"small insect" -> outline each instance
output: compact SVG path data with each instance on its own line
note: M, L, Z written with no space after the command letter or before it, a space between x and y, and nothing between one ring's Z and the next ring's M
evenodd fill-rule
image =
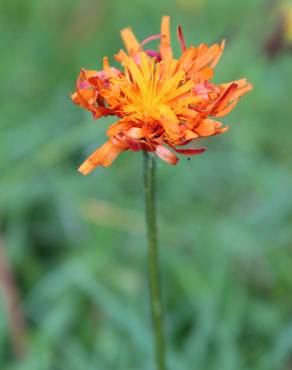
M189 161L192 159L189 157L186 159Z

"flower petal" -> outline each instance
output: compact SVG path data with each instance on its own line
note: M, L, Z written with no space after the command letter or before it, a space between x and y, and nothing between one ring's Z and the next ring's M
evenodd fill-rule
M235 92L238 86L236 83L231 83L230 85L217 100L213 106L210 112L211 115L214 115L226 107L231 98Z
M158 145L155 150L155 154L165 161L172 165L176 165L179 160L174 153L173 153L168 149L161 145Z
M198 56L195 61L192 68L192 71L198 71L204 67L205 67L211 62L212 62L210 66L212 67L212 66L216 60L217 60L219 55L221 55L221 48L218 44L214 44L204 52L203 51L202 55Z
M161 36L160 47L159 49L163 60L164 59L171 59L172 57L172 50L170 40L170 32L169 28L170 20L169 16L163 16L161 26Z
M178 118L176 116L173 112L168 105L162 105L159 107L159 111L161 115L161 118L162 124L164 128L167 133L172 139L176 139L178 138L180 134L180 130Z
M218 117L222 117L226 115L231 112L232 109L236 106L239 101L239 99L237 99L233 101L225 107L225 108L214 114L213 115L213 116Z
M114 145L111 140L109 140L88 157L81 165L78 170L84 175L88 175L92 170L98 166L102 166L106 167L110 166L117 156L118 156L121 151L126 150L126 146L118 145Z
M140 48L140 44L133 33L131 28L129 27L124 29L121 32L121 36L125 45L126 48L129 54L135 54Z
M128 131L127 129L126 135L132 138L137 139L142 139L140 138L144 137L144 132L141 128L135 127L131 127Z
M218 54L211 64L211 66L209 67L214 68L216 66L220 59L223 53L225 46L225 39L223 39L220 46L220 50Z
M184 52L186 49L186 45L182 29L183 28L179 25L177 29L178 37L181 47L182 51Z
M206 151L208 149L204 148L194 148L180 149L174 148L174 150L178 153L179 153L183 155L197 155L202 153Z
M189 129L186 129L184 132L185 136L185 140L192 140L198 138L199 136L198 134Z
M195 130L201 137L205 137L210 136L214 134L216 129L216 121L209 119L204 119L199 125L199 126L195 128Z

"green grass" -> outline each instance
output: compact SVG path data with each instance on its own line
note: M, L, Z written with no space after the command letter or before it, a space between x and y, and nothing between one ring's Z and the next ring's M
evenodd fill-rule
M161 0L146 2L89 0L79 1L5 1L0 2L1 85L0 114L0 207L1 233L19 290L28 328L28 352L25 359L17 362L12 351L4 296L0 293L0 370L154 370L146 268L146 243L143 219L142 154L130 152L122 154L110 168L97 170L88 177L82 177L76 170L81 161L105 140L104 130L112 120L102 119L94 123L90 115L71 103L68 94L72 91L80 67L100 69L103 55L112 56L121 46L118 30L130 24L140 39L159 31L160 17L167 12L171 17L173 40L176 24L182 24L188 43L212 42L227 38L226 50L218 66L215 80L224 82L246 76L254 85L253 92L244 97L234 112L223 120L232 127L228 133L210 139L205 143L209 151L188 161L185 157L175 168L158 161L158 192L161 259L166 318L169 370L286 370L292 367L292 299L291 223L292 219L291 92L292 87L291 52L282 52L270 60L264 53L264 45L276 27L277 13L270 2L262 0L233 1L179 0L168 2Z

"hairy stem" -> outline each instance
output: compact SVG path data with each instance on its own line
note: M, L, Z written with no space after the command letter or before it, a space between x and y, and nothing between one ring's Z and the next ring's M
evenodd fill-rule
M156 183L155 174L156 176L155 159L148 153L144 151L144 177L145 199L146 224L147 228L148 244L148 264L149 274L150 296L151 309L155 344L155 349L157 368L159 370L166 370L165 359L165 345L163 331L163 314L161 294L160 283L160 278L158 262L158 249L157 238L156 215Z

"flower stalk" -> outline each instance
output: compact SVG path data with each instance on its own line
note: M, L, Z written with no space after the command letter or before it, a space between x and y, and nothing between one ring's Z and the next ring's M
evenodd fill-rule
M152 155L145 151L144 152L144 178L145 200L145 208L148 243L148 266L150 294L150 299L155 347L155 352L157 367L158 370L166 370L165 359L165 343L163 331L163 312L161 292L159 266L159 258L157 238L156 213L156 174L155 159Z

